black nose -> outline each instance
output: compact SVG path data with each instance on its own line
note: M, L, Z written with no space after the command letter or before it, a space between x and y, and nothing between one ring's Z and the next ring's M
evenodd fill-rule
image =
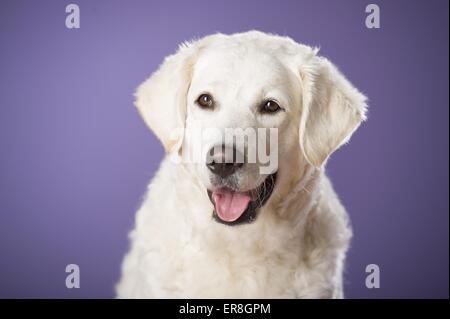
M244 165L242 153L238 152L235 148L229 148L222 145L222 147L214 147L210 150L207 162L207 166L211 172L223 178L227 177L231 175Z

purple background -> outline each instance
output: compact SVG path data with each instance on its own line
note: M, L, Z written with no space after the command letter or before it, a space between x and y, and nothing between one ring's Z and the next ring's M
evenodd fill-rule
M65 29L65 7L70 1L2 1L0 12L0 297L113 297L122 258L128 246L127 235L133 224L134 215L149 180L154 175L164 151L155 137L146 128L132 105L134 90L181 41L219 31L229 33L254 29L288 35L303 43L321 46L321 53L334 61L354 84L370 97L370 118L354 136L350 144L334 154L327 168L337 191L350 214L355 233L347 263L345 289L346 296L356 298L448 298L449 244L448 69L448 1L374 1L381 7L381 30L367 29L365 25L365 6L373 1L221 1L166 1L76 1L81 10L81 29ZM81 269L81 289L65 289L65 264L78 263ZM381 288L369 290L365 286L365 265L377 263L381 269Z

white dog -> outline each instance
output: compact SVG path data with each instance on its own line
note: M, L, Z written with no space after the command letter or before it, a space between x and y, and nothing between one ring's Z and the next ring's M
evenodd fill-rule
M167 155L150 185L145 199L137 214L135 228L130 234L131 248L123 263L121 280L116 287L119 298L343 298L342 280L344 259L352 235L347 215L324 172L324 165L331 153L346 142L365 118L366 98L348 82L332 63L316 54L318 50L299 44L288 38L253 31L234 35L215 34L181 46L177 53L167 58L158 70L138 88L136 106L147 124L164 145ZM204 134L201 140L187 138L187 132L199 129L215 128L219 133L229 128L275 128L279 137L270 147L271 154L276 153L278 163L272 171L261 174L261 159L251 163L245 153L243 162L236 160L238 154L260 147L246 141L243 146L225 142L218 134ZM185 154L192 151L196 142L208 151L201 161L178 160Z

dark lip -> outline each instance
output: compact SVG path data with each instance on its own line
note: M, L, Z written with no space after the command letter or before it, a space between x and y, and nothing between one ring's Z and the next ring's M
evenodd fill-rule
M256 200L252 200L249 204L247 208L241 216L236 220L231 222L227 222L220 219L214 208L212 215L216 222L230 226L252 223L256 218L258 209L265 205L265 204L271 196L272 193L275 187L276 182L277 172L275 172L265 178L264 182L259 185L253 192L256 192ZM208 189L207 191L209 199L215 208L215 204L212 198L212 191Z

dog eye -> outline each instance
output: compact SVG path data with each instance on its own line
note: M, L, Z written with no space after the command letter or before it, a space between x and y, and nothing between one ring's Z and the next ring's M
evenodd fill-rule
M197 100L197 104L203 108L211 108L213 105L213 99L211 95L205 93L200 95Z
M272 100L268 100L264 102L263 103L261 107L261 113L273 113L277 112L282 109L281 108L278 103Z

